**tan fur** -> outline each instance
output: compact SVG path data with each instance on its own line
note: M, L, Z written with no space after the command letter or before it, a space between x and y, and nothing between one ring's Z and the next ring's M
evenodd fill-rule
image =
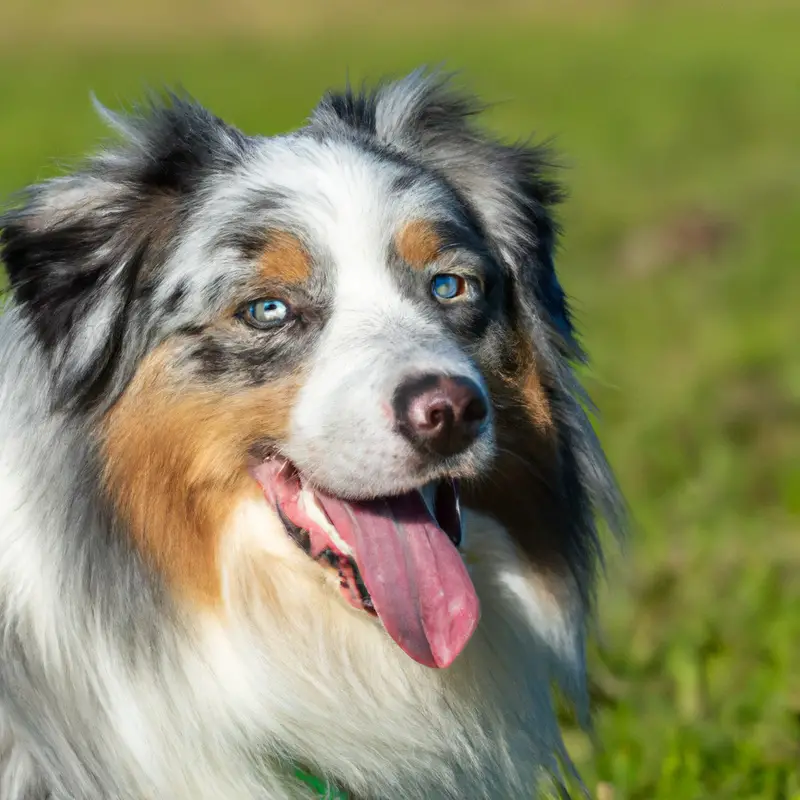
M263 503L242 503L225 534L222 564L227 577L226 618L216 614L204 617L211 630L209 638L210 663L232 659L229 648L242 638L217 633L219 624L235 626L245 619L263 648L263 659L280 679L281 697L293 698L292 711L304 724L283 730L313 773L333 772L355 798L368 788L385 787L407 768L399 754L414 759L427 752L438 752L443 770L454 756L470 770L473 758L481 763L480 777L474 776L474 786L462 785L459 796L473 800L489 796L516 798L535 796L540 766L557 768L551 758L562 747L549 693L550 681L561 679L573 654L559 642L563 629L571 629L574 605L565 585L550 588L534 577L505 530L493 520L466 510L464 555L481 602L481 623L462 656L447 670L429 670L406 656L375 620L352 608L340 598L334 581L291 542L271 509ZM275 687L261 682L239 687L251 712L268 719ZM433 797L395 788L379 796ZM523 619L540 627L541 637L531 635ZM364 746L369 748L370 759L358 758ZM330 719L336 719L336 735L331 737Z
M286 431L293 399L299 384L295 377L251 390L228 395L201 388L179 385L171 368L170 348L162 347L145 360L129 387L104 423L105 484L141 553L180 591L185 591L204 602L216 602L220 592L220 575L218 566L219 534L234 506L249 495L259 495L258 487L246 471L249 449L259 439L281 437Z
M292 234L282 231L275 231L270 236L269 243L259 259L259 276L269 283L278 282L282 284L299 284L305 282L311 276L311 259L301 242Z
M563 506L553 495L557 491L558 443L551 406L536 356L530 344L521 335L516 338L513 352L509 354L509 365L488 372L487 379L497 413L495 419L498 454L490 477L466 488L465 502L473 508L489 514L500 521L527 556L533 567L547 583L564 573L566 560L562 551L564 526L568 523Z
M534 426L548 437L554 435L554 427L551 408L535 362L531 360L521 375L517 376L519 391L527 411L528 416Z
M439 236L431 223L424 220L415 220L406 224L397 234L395 238L395 246L398 253L403 260L413 268L420 270L425 268L438 256L442 244Z

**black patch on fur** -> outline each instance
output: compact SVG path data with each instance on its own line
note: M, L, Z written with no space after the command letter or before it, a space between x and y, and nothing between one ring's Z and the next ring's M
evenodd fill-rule
M106 262L75 269L72 263L76 250L93 250L105 243L105 233L83 222L66 227L29 234L23 220L16 221L10 215L6 220L0 236L7 273L17 301L37 313L31 315L31 320L43 344L50 350L56 346L65 332L70 329L74 321L85 309L87 297L100 286L108 266Z
M167 298L163 307L163 311L168 314L174 313L181 305L185 299L188 292L187 286L183 283L182 283L176 287Z
M288 199L284 191L272 188L266 188L256 191L251 191L241 204L241 214L235 223L227 225L216 234L211 244L212 249L232 249L239 252L246 259L255 259L261 256L269 243L273 225L270 220L270 213L283 207Z
M543 147L517 145L503 148L503 154L508 163L508 167L517 184L517 203L523 224L522 231L525 235L518 239L514 254L523 263L528 262L533 268L520 275L521 280L527 280L540 305L547 313L549 320L560 333L571 340L574 332L566 296L557 277L554 259L560 229L551 212L552 208L564 199L564 191L558 183L547 175L551 161L548 150Z
M395 193L403 193L412 187L417 180L417 175L411 172L405 172L394 179L392 183L392 191Z
M239 252L244 259L255 260L262 255L269 242L269 234L267 229L251 229L227 229L223 231L215 238L213 246L220 249L229 248Z
M123 338L127 329L132 306L137 293L137 284L147 257L149 243L146 238L139 244L131 255L129 261L121 275L118 289L121 293L116 319L111 327L100 355L92 362L82 378L82 385L75 385L73 389L82 405L89 407L97 405L112 382L114 373L122 354Z
M187 356L194 365L199 378L208 383L227 386L232 389L245 389L259 386L284 376L300 365L307 358L329 312L324 308L315 310L314 315L307 314L275 329L261 330L249 327L245 322L236 320L231 322L229 327L217 329L202 329L195 335L196 340L187 351Z
M22 220L13 220L5 225L0 236L4 258L15 298L26 311L33 329L47 351L57 360L56 367L64 373L59 389L60 401L68 402L68 394L81 405L93 406L109 385L122 348L124 334L140 277L149 253L150 243L147 235L131 242L114 248L113 218L93 225L87 220L55 228L29 231ZM102 344L91 361L83 363L78 352L79 369L71 369L68 362L72 348L81 346L75 340L80 334L81 320L92 314L100 303L106 303L111 311ZM105 249L104 257L96 256Z
M374 92L370 92L365 89L356 92L348 85L342 93L330 93L322 100L322 104L327 104L331 111L349 126L363 133L373 136L376 132L376 116L377 98Z
M285 347L276 346L274 341L268 342L266 332L259 335L255 330L251 335L235 337L221 333L205 331L200 334L199 340L188 352L189 358L196 363L199 375L205 382L214 383L224 382L232 386L254 387L280 377L292 364L287 362Z
M160 312L149 307L162 264L168 259L185 220L192 212L191 196L211 173L239 163L246 149L246 138L198 105L171 94L162 105L154 101L138 115L122 121L130 141L90 161L84 169L67 178L51 180L29 189L22 205L0 217L0 255L5 263L12 291L54 366L56 405L85 410L113 401L132 373L158 320L143 321L143 316ZM172 313L182 300L183 289L171 295L161 313Z
M180 195L191 194L209 173L235 166L247 151L248 141L246 136L198 104L176 94L168 92L166 104L153 98L142 117L144 133L148 138L149 158L144 160L138 180L142 187L173 192Z

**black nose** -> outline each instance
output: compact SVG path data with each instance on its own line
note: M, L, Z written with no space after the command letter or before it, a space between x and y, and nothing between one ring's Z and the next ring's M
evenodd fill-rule
M397 430L420 450L442 456L451 456L463 451L478 437L488 416L487 401L481 388L473 381L464 377L453 377L436 374L426 374L407 379L398 386L393 399L393 408Z

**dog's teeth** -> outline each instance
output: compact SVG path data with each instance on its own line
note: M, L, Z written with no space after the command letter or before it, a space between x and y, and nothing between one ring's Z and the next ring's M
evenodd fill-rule
M304 511L313 521L336 546L340 552L348 556L353 556L353 550L340 536L325 514L319 504L315 492L303 486L298 501Z

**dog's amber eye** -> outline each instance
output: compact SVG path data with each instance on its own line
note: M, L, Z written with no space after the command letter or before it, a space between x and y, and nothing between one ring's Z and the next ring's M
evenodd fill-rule
M277 298L262 298L252 302L241 311L239 315L245 322L255 328L264 329L275 327L287 321L290 317L290 312L287 304Z
M461 276L450 274L439 274L434 277L432 281L431 288L433 294L436 299L446 302L458 299L466 295L469 289L466 279Z

